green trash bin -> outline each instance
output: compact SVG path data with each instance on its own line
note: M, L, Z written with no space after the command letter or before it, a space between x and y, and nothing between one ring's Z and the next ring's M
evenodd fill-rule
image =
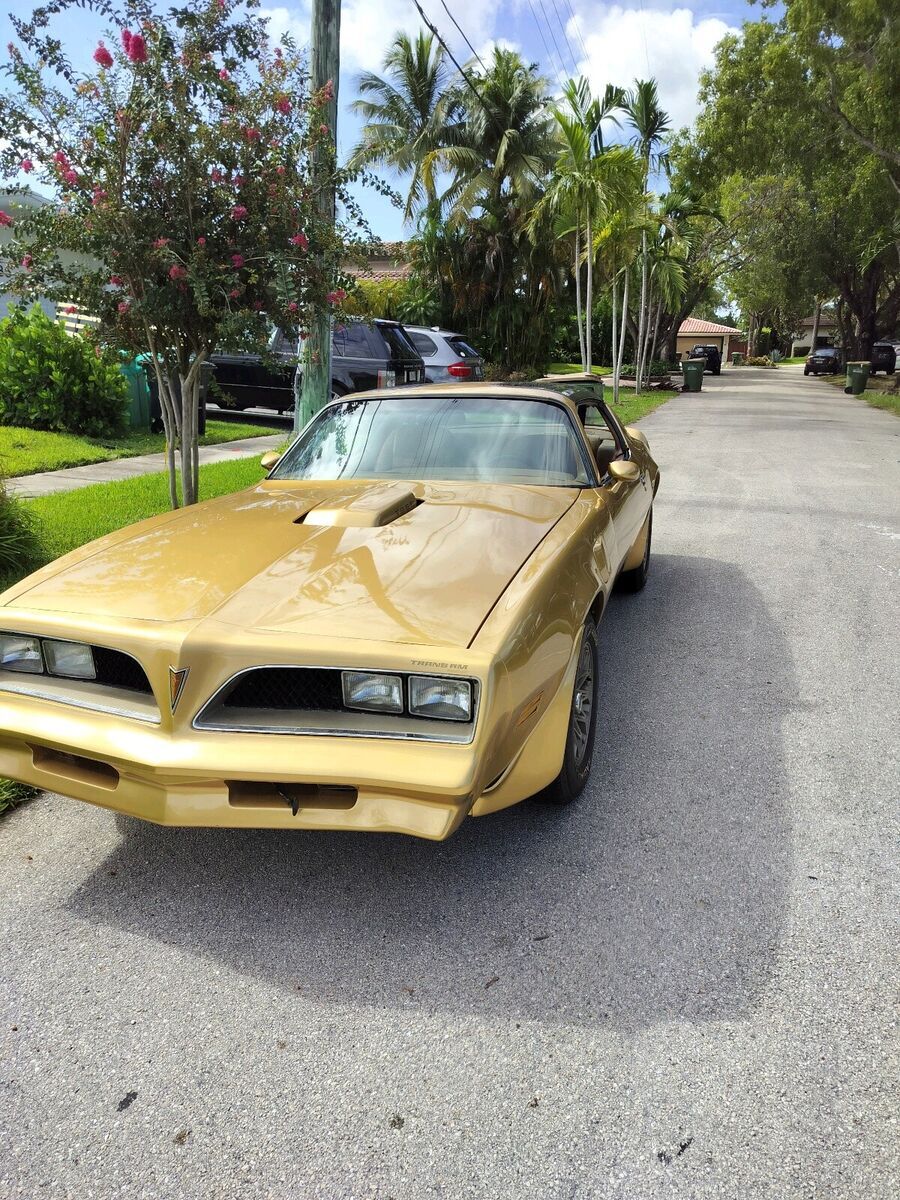
M142 429L150 428L150 395L146 373L141 358L119 364L128 384L129 398L128 423L131 428Z
M846 380L845 393L859 395L865 391L870 372L871 362L847 362L846 367Z
M733 351L732 354L732 366L738 366L742 364L743 360L743 356L742 352Z
M702 388L703 375L706 367L706 358L694 358L692 359L682 359L681 365L684 382L683 390L691 392L700 392Z

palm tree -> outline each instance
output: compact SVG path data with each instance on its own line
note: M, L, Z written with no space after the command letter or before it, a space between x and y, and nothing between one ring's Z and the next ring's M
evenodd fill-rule
M630 194L620 196L619 201L597 233L593 249L610 283L612 308L613 403L618 404L620 375L623 360L631 274L647 229L647 214L646 198L640 187L642 172L640 160L633 154L634 186ZM619 285L621 279L622 283L621 305L619 301Z
M432 34L421 31L413 39L405 33L397 33L383 61L384 77L367 71L361 76L358 85L361 95L350 107L366 120L360 141L351 153L348 166L356 168L379 164L391 167L402 176L411 175L404 211L404 220L410 222L420 208L434 205L437 201L436 174L439 152L461 115L457 81L447 64L445 51Z
M643 192L647 192L651 171L658 169L665 164L665 156L660 153L660 146L672 127L669 118L660 105L655 80L637 80L634 87L625 98L624 107L629 123L634 131L632 142L639 154L644 168ZM638 328L638 344L635 349L636 372L635 391L640 390L645 362L647 336L649 331L648 275L649 261L646 230L642 238L641 261L641 295Z

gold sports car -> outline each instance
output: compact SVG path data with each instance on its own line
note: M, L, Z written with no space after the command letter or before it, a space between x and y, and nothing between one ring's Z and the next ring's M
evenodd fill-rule
M316 415L259 486L140 522L83 547L23 580L0 596L0 774L162 825L386 830L443 840L468 816L486 815L541 792L552 802L567 803L583 790L592 762L597 708L597 626L615 582L637 591L647 577L658 470L641 431L623 427L602 401L602 387L590 377L566 376L527 386L431 385L338 397Z

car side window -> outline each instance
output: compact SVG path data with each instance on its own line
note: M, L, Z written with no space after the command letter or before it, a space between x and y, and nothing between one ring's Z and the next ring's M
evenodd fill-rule
M426 334L407 330L408 334L414 345L417 351L421 354L423 358L435 355L438 351L438 347L435 341Z
M292 341L282 330L277 330L272 341L271 349L273 353L292 356L296 354L297 350L296 342Z
M627 444L617 422L596 403L583 403L578 405L578 412L589 444L594 455L601 478L608 474L608 468L611 461L626 457Z

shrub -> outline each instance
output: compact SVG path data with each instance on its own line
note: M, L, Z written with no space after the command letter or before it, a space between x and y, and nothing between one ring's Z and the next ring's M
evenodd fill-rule
M673 374L680 374L680 364L654 360L649 365L646 376L650 379L666 378ZM620 376L634 378L637 369L633 363L624 363L621 368Z
M114 352L102 349L81 336L69 336L61 325L48 317L39 306L27 312L20 308L0 322L0 424L101 437L119 433L124 423L127 385Z
M38 564L40 553L40 545L33 525L24 507L16 500L7 494L0 479L0 590L19 579Z
M767 356L757 356L755 357L749 357L744 360L745 365L776 369L778 365Z

